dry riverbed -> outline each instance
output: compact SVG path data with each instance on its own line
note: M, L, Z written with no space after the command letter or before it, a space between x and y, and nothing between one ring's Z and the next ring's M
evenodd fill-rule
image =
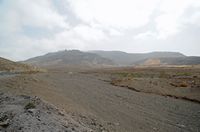
M118 85L114 86L109 81L110 74L101 71L101 74L92 72L85 72L81 73L77 72L59 71L49 72L44 73L30 74L17 75L13 77L1 79L0 82L0 92L5 92L6 91L18 95L22 94L26 95L37 96L51 103L60 109L63 109L72 119L81 124L81 126L88 126L85 128L95 131L101 131L134 132L132 131L140 132L153 131L170 132L174 131L179 132L198 132L200 129L200 107L199 103L157 94L150 94L146 92L138 92Z

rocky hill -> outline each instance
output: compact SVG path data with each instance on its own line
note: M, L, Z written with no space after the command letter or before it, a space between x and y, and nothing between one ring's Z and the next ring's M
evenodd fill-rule
M200 64L200 57L194 57L186 56L178 52L162 52L140 53L128 53L120 51L92 51L84 52L77 50L64 50L66 51L62 51L50 53L46 54L47 55L40 56L26 60L25 63L37 66L48 67L64 67L68 66L75 67L86 67L84 66L91 67L114 66L123 66L144 65L195 65Z
M142 53L129 53L118 51L92 51L90 52L95 53L103 57L108 58L114 61L116 64L124 66L131 65L195 65L200 64L200 57L186 56L180 53L176 52L160 52Z
M57 52L49 53L45 55L36 57L34 58L29 59L23 62L33 65L45 67L52 66L92 66L107 66L114 65L113 61L109 59L105 58L93 53L83 52L82 52L78 50L64 50L66 51L61 51Z
M156 58L161 58L165 57L169 58L180 57L184 57L186 56L182 54L177 52L159 52L143 53L129 53L118 51L92 51L90 52L95 53L103 57L108 58L112 60L119 65L132 65L139 62L147 59Z
M150 58L138 61L138 62L133 63L133 65L139 65L154 66L152 65L156 66L157 64L157 66L162 65L199 65L200 63L200 57L173 57L169 58L171 57L166 58L168 57L164 57L162 58Z
M196 65L200 64L200 57L194 57L191 56L187 57L181 57L167 58L160 58L162 64L175 65Z
M1 58L0 56L0 71L19 71L30 70L34 68L28 65L16 62L11 61L7 59Z

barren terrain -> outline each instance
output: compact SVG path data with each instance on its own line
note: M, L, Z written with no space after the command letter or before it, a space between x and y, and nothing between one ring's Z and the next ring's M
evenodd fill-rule
M1 92L8 92L18 94L35 95L57 106L58 108L63 109L77 121L87 126L95 131L105 131L130 132L134 131L141 132L160 131L164 132L181 131L196 132L200 130L200 104L198 103L199 99L199 68L188 68L184 69L180 68L155 68L151 69L147 68L138 68L134 69L130 68L124 68L118 69L112 68L114 69L103 69L86 71L82 71L58 70L50 70L44 73L28 74L21 74L0 78L0 88ZM182 81L184 81L184 85L181 85ZM191 73L188 75L185 73Z
M179 67L176 66L172 67L148 67L122 68L102 69L90 72L93 73L102 80L108 82L113 85L122 87L127 88L133 90L137 92L141 92L166 96L183 99L196 102L196 103L200 103L200 67L198 66L185 66Z
M18 96L11 94L0 93L0 129L1 132L41 132L39 131L48 132L68 132L77 131L75 132L84 131L93 131L85 126L83 126L78 122L74 121L69 115L64 112L59 110L59 109L35 96L36 97L32 97L25 95L18 95Z

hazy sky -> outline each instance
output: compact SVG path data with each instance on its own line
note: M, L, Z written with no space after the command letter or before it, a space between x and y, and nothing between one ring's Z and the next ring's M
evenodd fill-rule
M0 0L0 56L15 60L22 60L49 52L67 49L94 50L120 50L128 52L141 52L164 51L176 51L181 52L187 55L200 55L200 0Z

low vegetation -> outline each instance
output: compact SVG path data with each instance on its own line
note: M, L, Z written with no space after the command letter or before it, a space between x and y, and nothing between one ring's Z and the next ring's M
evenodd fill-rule
M36 106L34 102L29 102L29 103L25 105L24 109L28 110L29 109L34 109Z
M108 74L110 79L108 79L112 85L124 87L129 89L133 89L139 91L147 93L151 93L155 94L172 96L179 97L184 97L190 99L195 99L200 101L200 93L198 92L200 87L200 69L198 68L191 68L185 67L181 68L177 67L158 67L154 68L131 68L117 69L108 71L104 71L104 74Z

